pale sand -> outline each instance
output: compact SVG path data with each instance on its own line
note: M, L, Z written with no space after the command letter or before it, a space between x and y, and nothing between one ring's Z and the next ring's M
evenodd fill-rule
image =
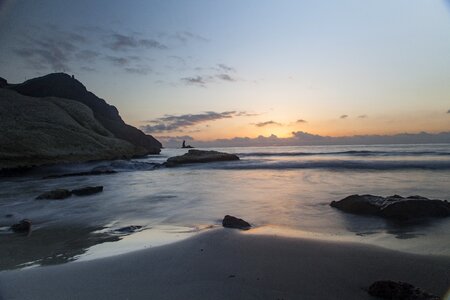
M406 281L437 295L443 295L450 286L450 258L413 255L360 244L329 242L305 239L243 234L235 230L215 229L177 243L98 260L16 271L0 272L1 299L208 299L372 299L365 290L374 280L386 279Z

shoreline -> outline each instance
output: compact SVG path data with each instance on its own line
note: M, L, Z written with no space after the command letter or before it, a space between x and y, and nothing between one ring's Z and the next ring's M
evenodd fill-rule
M235 230L216 228L200 233L181 241L157 247L89 261L69 263L55 266L0 272L0 299L97 299L101 298L116 299L189 299L277 299L325 299L331 295L340 299L372 299L364 289L377 280L391 280L408 282L438 296L443 296L450 286L450 257L411 254L359 243L328 241L258 234L243 234ZM52 287L48 288L48 282L52 282Z

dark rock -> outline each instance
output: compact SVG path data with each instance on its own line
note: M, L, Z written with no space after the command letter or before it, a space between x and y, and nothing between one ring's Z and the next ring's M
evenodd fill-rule
M408 220L437 217L450 217L450 203L445 200L433 200L420 196L411 196L406 198L396 195L389 197L385 197L369 195L351 195L339 201L332 201L330 205L343 211L356 214L369 215L375 215L390 219L399 220Z
M116 230L115 231L115 232L123 234L130 234L140 230L142 227L143 226L134 225L130 225L132 226L128 226L120 228Z
M407 300L438 300L439 297L430 294L408 283L402 282L396 282L387 280L385 281L376 281L369 287L368 292L370 295L384 299Z
M247 230L251 228L251 225L247 222L242 219L234 217L235 216L226 215L223 220L222 223L223 227L231 228L235 228L245 230Z
M46 199L53 200L61 200L67 198L71 196L71 192L69 190L65 189L57 189L43 193L37 197L35 198L38 200Z
M0 78L0 88L3 88L7 86L8 85L7 80L1 77Z
M14 224L10 227L13 232L20 233L25 233L30 232L32 224L31 220L27 219L24 219L19 222L20 223Z
M93 187L89 186L84 188L76 189L72 190L71 193L77 196L86 196L102 192L103 190L103 186L95 186Z
M163 145L153 137L144 133L140 130L125 123L120 116L116 107L110 105L104 100L89 92L83 84L69 75L64 73L53 73L44 76L28 80L21 84L13 85L7 88L12 89L23 95L35 97L58 97L78 101L89 107L93 112L96 119L110 132L116 137L129 142L142 150L136 152L136 155L143 154L158 154Z
M239 157L233 154L225 153L216 151L194 150L190 150L185 154L180 156L170 157L165 164L168 167L174 167L182 164L199 163L203 163L223 161L232 161L239 160Z
M13 217L13 214L7 214L6 213L5 218L9 218Z

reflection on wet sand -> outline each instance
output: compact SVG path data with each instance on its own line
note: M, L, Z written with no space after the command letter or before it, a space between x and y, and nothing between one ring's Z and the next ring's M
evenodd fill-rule
M71 225L60 225L60 227L54 228L43 228L33 231L30 235L12 234L4 234L0 235L0 258L0 270L12 269L34 265L51 265L69 262L74 260L76 256L83 254L92 246L106 242L118 241L120 237L106 233L98 232L102 227L86 227Z

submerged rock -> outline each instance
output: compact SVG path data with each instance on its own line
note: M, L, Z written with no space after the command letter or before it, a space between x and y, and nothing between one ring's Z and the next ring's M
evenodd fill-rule
M69 190L65 189L57 189L50 191L42 193L42 194L35 198L38 200L46 199L53 200L61 200L67 198L71 196L71 192Z
M231 228L235 228L245 230L247 230L251 228L251 225L247 222L242 219L234 217L235 216L226 215L223 220L222 223L223 227Z
M174 167L182 164L199 163L204 163L222 161L232 161L239 160L239 157L233 154L215 151L195 150L190 150L185 154L180 156L170 157L165 164L168 167Z
M396 195L388 197L384 197L371 195L352 195L340 200L331 202L331 206L346 212L364 215L375 215L389 219L406 220L436 217L450 217L450 203L445 200L433 200L420 196L410 196L406 198Z
M408 283L402 282L396 282L387 280L385 281L376 281L369 287L368 292L370 295L384 299L412 300L438 300L439 297L430 294Z
M103 186L97 186L91 187L93 186L89 186L87 187L81 188L72 190L71 193L77 196L85 196L94 194L99 193L103 191Z
M10 227L13 232L20 233L26 233L30 231L31 229L32 224L31 220L27 219L24 219L19 222L20 223L14 224Z

